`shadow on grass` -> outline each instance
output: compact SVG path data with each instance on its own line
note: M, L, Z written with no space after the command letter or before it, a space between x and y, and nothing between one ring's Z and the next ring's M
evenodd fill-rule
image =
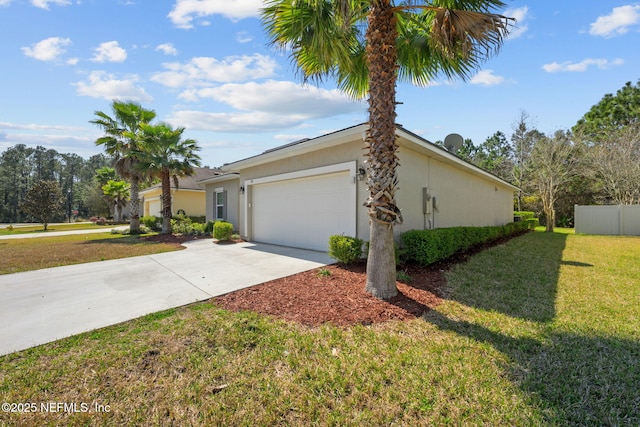
M635 426L640 425L640 394L637 389L640 382L640 342L612 337L589 337L571 333L552 332L542 341L530 338L514 338L489 330L483 326L465 321L453 320L434 310L428 310L422 318L441 329L454 332L480 342L488 343L511 358L512 362L506 369L516 384L530 395L535 404L539 406L550 424L559 425L622 425Z
M498 332L473 321L452 319L436 310L427 310L422 318L443 330L451 331L479 342L487 343L509 357L511 361L505 368L516 384L527 393L552 425L640 425L640 342L611 336L589 336L569 331L557 330L550 322L556 317L555 305L561 265L591 268L591 264L575 261L562 261L567 235L561 234L531 233L471 258L467 264L456 266L448 275L450 290L446 298L472 308L501 313L508 316L538 323L538 338L514 337Z
M506 244L489 249L478 256L473 257L466 263L455 266L447 275L448 283L452 289L445 297L471 307L502 313L512 317L540 322L550 322L555 316L555 305L558 279L562 263L562 253L565 247L567 234L550 234L533 232L512 239Z

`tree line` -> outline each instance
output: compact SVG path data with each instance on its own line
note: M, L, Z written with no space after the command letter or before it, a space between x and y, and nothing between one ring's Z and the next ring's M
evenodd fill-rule
M100 196L95 197L94 178L97 169L107 166L113 161L103 154L95 155L86 160L75 153L59 153L54 149L50 149L40 146L33 148L20 143L5 150L0 156L0 198L2 202L0 206L0 222L12 223L25 222L31 220L30 216L21 207L26 197L28 190L40 181L51 181L56 183L64 198L64 202L71 207L72 215L87 217L106 208L100 206ZM68 215L67 208L56 216L55 220L64 221Z
M543 219L550 232L555 225L569 227L574 226L574 206L594 204L640 204L640 79L637 84L627 83L614 94L607 94L582 117L571 129L559 130L549 135L536 129L526 112L522 111L514 123L510 137L499 131L486 139L482 144L475 145L467 138L456 154L466 160L517 186L519 190L514 199L514 209L520 211L534 211Z
M96 144L104 147L106 154L95 155L86 160L75 154L60 154L55 150L42 147L31 148L21 143L8 149L0 155L0 222L14 223L37 221L46 225L51 222L69 220L73 217L109 216L113 208L117 221L122 219L122 208L130 201L130 233L138 233L140 229L139 216L139 190L160 180L162 189L163 233L171 233L171 179L192 174L195 166L200 166L200 157L195 153L200 149L194 139L182 139L183 128L174 128L166 123L151 123L156 114L134 102L112 101L112 114L96 111L94 120L89 121L104 130L104 135L96 140Z

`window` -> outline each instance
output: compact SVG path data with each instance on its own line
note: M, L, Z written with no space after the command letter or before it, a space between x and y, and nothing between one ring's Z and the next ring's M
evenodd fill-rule
M216 188L215 191L215 197L214 216L216 220L226 220L226 196L227 194L224 188Z

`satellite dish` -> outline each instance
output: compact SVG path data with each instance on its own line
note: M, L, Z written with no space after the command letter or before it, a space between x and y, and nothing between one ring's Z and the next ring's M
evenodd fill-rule
M464 141L462 136L458 134L454 133L447 135L444 140L444 144L447 150L451 152L456 153L461 147Z

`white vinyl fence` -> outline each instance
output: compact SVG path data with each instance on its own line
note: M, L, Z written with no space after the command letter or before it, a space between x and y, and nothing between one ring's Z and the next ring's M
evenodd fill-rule
M575 232L583 234L614 235L631 235L635 236L640 235L640 205L597 206L583 206L575 205Z

